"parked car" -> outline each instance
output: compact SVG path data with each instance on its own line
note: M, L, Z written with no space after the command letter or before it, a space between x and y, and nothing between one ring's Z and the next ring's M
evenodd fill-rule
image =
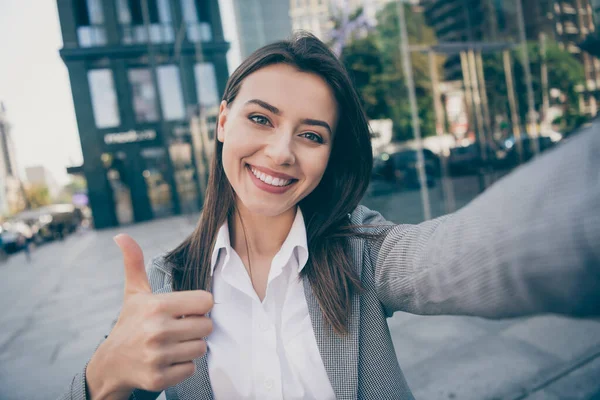
M409 188L416 188L420 187L418 176L417 159L417 150L411 149L404 149L390 154L384 153L374 159L373 179L378 179L403 185ZM431 187L435 185L435 178L440 176L440 163L439 159L434 153L427 149L423 149L424 160L427 186Z
M448 159L448 166L450 175L456 176L474 174L478 172L481 167L496 167L500 161L505 157L505 153L503 149L498 149L490 143L485 145L486 156L485 160L483 159L479 143L477 142L466 146L456 147L451 149Z
M518 145L516 138L512 137L503 142L506 150L506 156L504 164L507 167L516 167L519 163ZM535 139L529 137L521 138L523 157L522 161L526 162L533 158L534 152L532 147ZM550 137L541 136L537 138L539 151L542 152L554 147L555 143Z
M34 210L27 210L15 215L11 220L13 222L17 221L27 225L31 231L31 237L29 240L37 244L40 244L46 241L54 239L53 233L50 228L50 223L53 218L42 209L36 209Z
M83 212L78 208L70 204L58 204L43 207L33 210L28 210L15 215L11 221L25 224L31 229L32 235L32 240L39 243L49 240L64 238L68 234L74 232L79 226L83 218Z
M14 223L8 222L0 226L0 237L2 245L2 248L5 253L14 253L23 249L27 244L28 240L26 234L21 231L16 227Z

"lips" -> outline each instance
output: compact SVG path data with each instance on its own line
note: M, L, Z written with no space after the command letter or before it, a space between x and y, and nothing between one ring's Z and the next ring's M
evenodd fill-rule
M260 171L254 167L250 166L252 173L259 179L263 182L270 185L278 187L286 186L292 183L293 179L286 179L273 176Z
M279 194L286 192L298 180L288 175L276 172L263 167L258 167L247 164L246 167L253 182L258 188L270 193Z

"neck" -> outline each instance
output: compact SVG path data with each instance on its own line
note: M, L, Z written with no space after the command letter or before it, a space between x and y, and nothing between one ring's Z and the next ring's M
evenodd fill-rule
M277 216L269 216L259 215L252 213L239 202L238 202L236 211L230 222L230 238L233 248L240 254L246 254L246 239L253 255L261 257L272 257L279 251L290 231L296 215L296 207L293 207L289 210Z

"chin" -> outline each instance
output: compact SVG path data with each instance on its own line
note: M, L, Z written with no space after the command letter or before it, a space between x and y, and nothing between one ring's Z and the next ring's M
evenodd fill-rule
M275 217L279 215L283 214L296 206L296 204L289 206L284 205L279 202L273 203L275 202L262 201L257 198L253 198L248 201L238 198L246 209L252 214L258 215L266 217Z

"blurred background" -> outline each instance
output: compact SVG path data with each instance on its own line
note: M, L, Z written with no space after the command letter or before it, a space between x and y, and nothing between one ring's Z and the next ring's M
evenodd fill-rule
M582 128L599 130L600 88L600 0L0 0L0 297L2 310L0 338L0 399L42 399L56 397L83 366L115 316L122 297L122 273L118 250L109 239L118 232L132 233L150 257L173 247L192 231L202 205L214 143L214 129L220 98L230 73L254 50L273 41L287 38L296 30L308 30L327 43L347 68L357 88L370 121L374 160L372 180L363 202L396 223L417 223L460 208L507 173L565 141ZM474 318L397 316L389 320L399 358L417 398L600 398L600 322L547 317L491 322ZM40 384L30 385L32 373Z

